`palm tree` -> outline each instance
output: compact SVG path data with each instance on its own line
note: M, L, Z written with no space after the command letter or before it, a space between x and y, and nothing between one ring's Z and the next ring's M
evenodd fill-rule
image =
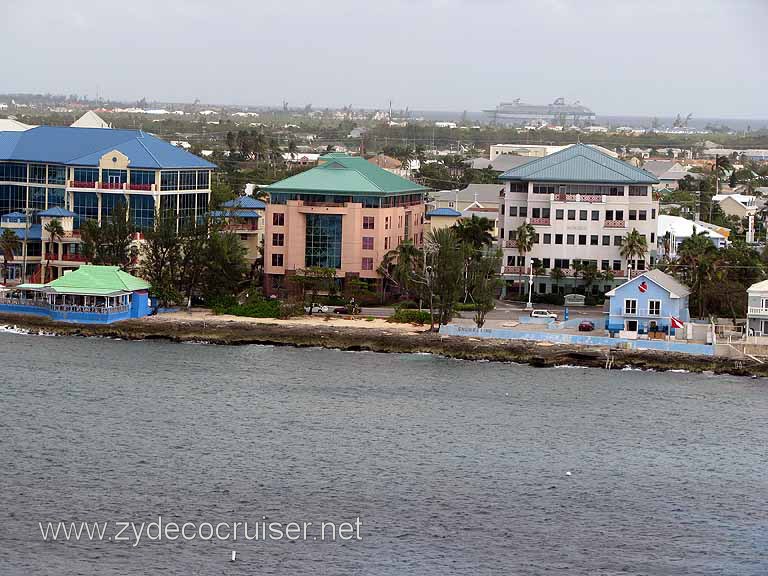
M631 232L625 237L623 239L620 251L620 255L627 260L627 267L629 270L629 262L638 258L643 258L648 250L647 240L646 237L633 228Z
M59 220L54 218L47 223L44 228L49 237L51 252L49 253L54 253L54 245L63 237L65 232L61 223ZM46 255L45 261L46 265L43 276L43 283L46 283L48 268L48 259Z
M534 244L536 232L534 227L529 223L523 223L516 229L515 236L517 249L525 262L525 255L530 252ZM520 275L521 295L523 293L522 274Z
M401 292L409 294L414 287L413 280L414 273L422 267L423 252L410 241L403 241L398 247L387 252L384 256L377 270L380 275L399 288Z
M472 247L476 250L480 250L483 248L492 244L494 239L491 233L494 227L493 223L490 219L473 214L470 218L463 218L457 221L454 227L457 235L461 242Z
M550 273L550 277L554 283L555 287L555 293L559 292L558 287L559 289L559 283L566 277L562 269L558 267L555 268L551 269Z
M685 283L689 285L696 296L700 318L704 317L706 309L706 288L715 271L715 265L717 258L717 250L708 237L707 233L703 231L686 238L680 245L677 262L681 268L680 274Z
M721 156L717 155L715 161L713 168L716 184L716 194L720 193L719 192L719 183L721 178L724 177L725 173L734 170L730 158L727 156Z
M0 251L2 251L4 257L3 274L3 285L7 282L8 263L14 260L14 251L18 251L21 243L16 233L11 229L5 228L0 238Z

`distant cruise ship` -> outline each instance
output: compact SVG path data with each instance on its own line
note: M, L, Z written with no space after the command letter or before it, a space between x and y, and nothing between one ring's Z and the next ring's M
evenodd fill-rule
M567 104L564 98L557 98L553 103L546 105L538 105L522 103L519 98L510 103L500 103L494 110L484 110L483 112L490 116L493 122L505 124L515 124L523 122L540 121L550 122L561 125L577 124L594 119L595 113L587 107L582 105L577 101L572 104Z

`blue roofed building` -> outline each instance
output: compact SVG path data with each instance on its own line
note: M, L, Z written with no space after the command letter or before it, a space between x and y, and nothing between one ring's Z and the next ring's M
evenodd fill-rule
M212 173L215 165L142 130L40 126L23 131L0 132L0 217L15 213L28 216L29 222L0 221L2 227L12 226L17 235L27 237L21 258L14 259L13 267L17 268L26 262L26 275L30 276L39 271L43 254L41 244L31 244L34 226L40 227L42 215L47 212L50 218L71 218L71 224L61 242L66 249L57 252L66 259L57 261L54 268L60 273L75 268L84 260L79 250L80 239L79 230L85 220L105 220L119 202L126 205L132 222L139 230L152 228L158 214L171 212L178 216L179 226L197 221L207 213ZM64 211L56 216L56 209Z
M677 329L683 328L684 324L690 320L688 305L690 290L671 276L657 269L653 269L634 277L606 293L608 300L608 316L605 327L613 335L619 334L623 337L634 338L643 335L662 337L674 334Z
M585 144L576 144L547 156L534 158L503 173L500 178L504 185L504 195L499 208L499 237L504 256L503 275L506 293L527 291L529 273L534 275L533 290L537 293L568 293L577 292L604 293L627 279L629 269L643 272L655 264L656 229L659 206L651 187L659 182L654 175ZM628 262L619 254L624 238L634 229L646 238L649 252ZM519 250L516 233L522 224L530 224L536 233L530 250ZM585 287L580 271L593 265L601 273L602 279Z
M221 220L225 229L238 235L243 246L246 250L246 257L252 264L262 259L262 247L264 238L266 203L260 199L249 196L242 196L222 203L220 209L211 213L212 218Z

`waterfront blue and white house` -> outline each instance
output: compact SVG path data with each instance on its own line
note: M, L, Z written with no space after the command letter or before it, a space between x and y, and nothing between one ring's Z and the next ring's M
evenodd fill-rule
M748 298L747 318L749 335L756 336L768 336L768 279L751 285L747 290Z
M690 290L671 276L657 269L653 269L637 276L606 293L609 313L606 329L613 335L619 334L631 338L643 334L662 334L673 335L676 329L681 328L690 320L688 305Z
M118 202L127 205L133 225L139 230L152 228L158 214L173 212L178 218L180 226L204 217L208 210L211 176L216 165L141 130L39 126L22 131L0 131L0 217L14 215L0 222L1 227L13 227L18 236L26 238L21 252L9 264L11 278L33 277L46 264L55 277L83 263L79 231L84 221L107 219ZM41 228L41 219L46 213L53 215L56 209L63 209L66 217L71 215L72 226L59 241L63 246L44 252L42 244L45 235ZM22 263L26 263L26 274L21 274Z
M148 283L121 270L116 266L84 265L46 284L22 284L0 293L0 312L40 315L65 322L107 324L117 321L146 316L151 312L148 293L150 288Z

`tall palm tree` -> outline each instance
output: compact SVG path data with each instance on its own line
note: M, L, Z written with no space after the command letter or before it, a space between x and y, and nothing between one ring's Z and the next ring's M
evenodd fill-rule
M59 220L54 218L47 223L44 228L45 232L48 234L49 238L51 253L54 253L54 247L57 242L61 240L65 233L62 225ZM45 261L46 263L43 276L43 283L47 282L48 264L48 259L46 255Z
M493 237L491 233L494 227L493 223L490 219L472 214L471 218L463 218L457 221L454 227L457 235L461 242L472 247L474 250L479 250L493 243Z
M410 241L405 241L396 248L388 251L384 256L377 270L380 275L400 289L400 291L406 294L410 294L414 287L413 280L414 273L421 268L423 259L423 252Z
M526 253L530 252L534 244L536 235L535 228L531 224L526 222L520 225L516 230L515 234L517 249L525 262ZM522 273L520 274L521 296L523 293ZM523 272L525 268L523 267Z
M719 187L720 179L724 177L725 173L734 170L730 158L727 156L721 156L717 155L715 161L713 168L713 170L716 182L716 193L719 193Z
M625 237L624 236L620 250L620 255L627 260L627 268L629 268L629 261L644 257L648 250L647 240L646 237L633 228L631 232Z
M690 286L696 297L700 318L704 317L706 309L706 289L714 273L718 252L708 237L707 233L703 231L692 235L681 243L678 253L677 263L681 270L680 274L686 284Z
M5 228L0 238L0 251L2 251L4 257L3 274L3 285L7 282L8 263L14 260L14 251L18 251L21 243L16 233L11 229Z

